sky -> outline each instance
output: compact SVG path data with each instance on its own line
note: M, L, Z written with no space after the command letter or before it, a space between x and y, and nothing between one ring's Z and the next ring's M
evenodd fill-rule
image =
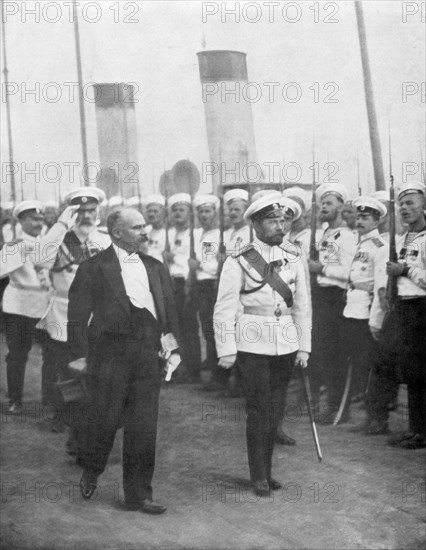
M320 182L328 175L323 164L331 162L337 171L333 177L348 187L351 197L357 194L358 166L362 192L375 190L354 2L250 2L148 1L128 2L124 1L79 2L77 9L80 30L83 82L88 91L91 82L125 82L137 85L135 109L140 187L143 195L157 191L161 174L181 159L190 159L202 171L203 164L209 162L206 127L196 53L202 50L229 49L247 53L248 78L260 92L258 100L251 102L258 161L262 167L268 162L279 162L280 166L273 179L280 181L283 164L294 163L300 168L284 172L295 182L311 182L312 144L314 138ZM7 90L11 114L17 196L45 200L57 197L59 184L62 193L79 185L83 171L78 100L70 94L77 80L74 29L71 14L71 2L26 2L4 1L9 89L5 89L3 79L1 113L2 201L10 199L10 171L5 104ZM425 15L420 2L378 1L370 0L363 3L376 108L386 181L389 175L388 130L391 126L393 171L396 183L405 179L421 180L421 163L425 161ZM89 162L99 161L94 104L87 90L85 105ZM202 176L201 191L211 192L211 180ZM269 94L268 82L274 82L274 96ZM78 163L73 173L69 163Z

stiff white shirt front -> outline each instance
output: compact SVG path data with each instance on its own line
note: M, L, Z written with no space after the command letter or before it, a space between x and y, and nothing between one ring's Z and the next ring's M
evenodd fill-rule
M120 263L121 273L126 293L133 305L141 309L145 308L149 310L156 319L157 317L153 297L150 291L148 276L144 265L138 254L134 253L129 254L128 252L114 244L112 245Z

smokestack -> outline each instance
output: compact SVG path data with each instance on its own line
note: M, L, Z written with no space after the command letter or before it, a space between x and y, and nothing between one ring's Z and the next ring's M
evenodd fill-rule
M138 171L137 146L136 121L134 105L134 87L126 83L103 83L94 85L96 102L96 114L99 156L102 177L97 185L104 190L107 196L121 195L126 198L138 194Z
M210 170L213 180L213 192L217 193L219 184L234 185L249 183L256 183L262 180L261 170L256 163L256 153L253 120L250 99L247 86L248 79L246 59L246 54L242 52L222 50L197 52L199 64L200 78L202 85L202 95L205 112L208 143L211 164Z

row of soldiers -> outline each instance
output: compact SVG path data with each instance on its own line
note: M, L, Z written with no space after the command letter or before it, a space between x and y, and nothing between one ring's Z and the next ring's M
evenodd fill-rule
M424 185L413 182L400 186L398 197L402 221L409 229L398 240L398 264L388 265L387 195L363 196L352 202L357 214L356 228L350 229L342 216L348 199L344 185L324 185L318 191L321 227L315 233L319 258L311 258L310 197L302 188L293 187L275 195L286 221L284 242L292 244L306 275L306 291L312 302L312 352L308 366L313 392L313 404L320 422L333 423L338 413L340 423L349 421L351 394L363 392L368 385L367 421L360 429L371 435L388 432L388 409L400 382L408 383L410 430L398 443L411 449L425 445L425 386L424 350L419 347L424 323L425 275ZM54 382L69 379L66 333L68 292L79 264L110 245L110 240L104 228L99 226L99 207L106 199L98 188L79 188L66 196L67 209L43 236L42 205L37 201L25 201L15 207L14 214L22 228L21 240L2 248L2 277L9 276L10 281L4 295L5 330L9 351L7 358L9 413L21 412L25 365L35 336L43 347L42 402L46 407L54 401ZM158 194L132 205L141 208L151 229L145 251L167 265L174 284L175 297L182 334L182 365L175 376L177 380L190 383L201 383L201 349L199 335L200 325L206 342L206 366L212 373L205 390L222 390L229 386L230 371L220 365L220 318L213 319L223 256L238 256L251 239L248 216L249 196L244 189L234 189L223 195L231 226L224 234L225 252L220 247L221 234L218 225L219 199L211 194L198 195L192 200L187 193L177 193L167 200ZM384 290L389 275L398 278L398 305L387 316ZM320 389L323 385L327 391L327 405L324 411L320 406ZM281 443L294 444L293 440L280 431ZM196 228L191 230L192 207L196 215ZM72 452L73 438L71 433L67 449ZM266 317L266 322L274 322L278 317ZM269 344L261 339L259 350Z

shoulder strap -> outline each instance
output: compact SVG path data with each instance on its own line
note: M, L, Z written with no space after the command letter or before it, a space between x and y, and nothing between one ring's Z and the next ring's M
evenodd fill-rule
M241 254L246 260L272 288L275 291L282 297L289 308L293 306L293 295L291 290L287 284L281 279L276 270L275 263L267 264L263 257L258 252L254 246Z

